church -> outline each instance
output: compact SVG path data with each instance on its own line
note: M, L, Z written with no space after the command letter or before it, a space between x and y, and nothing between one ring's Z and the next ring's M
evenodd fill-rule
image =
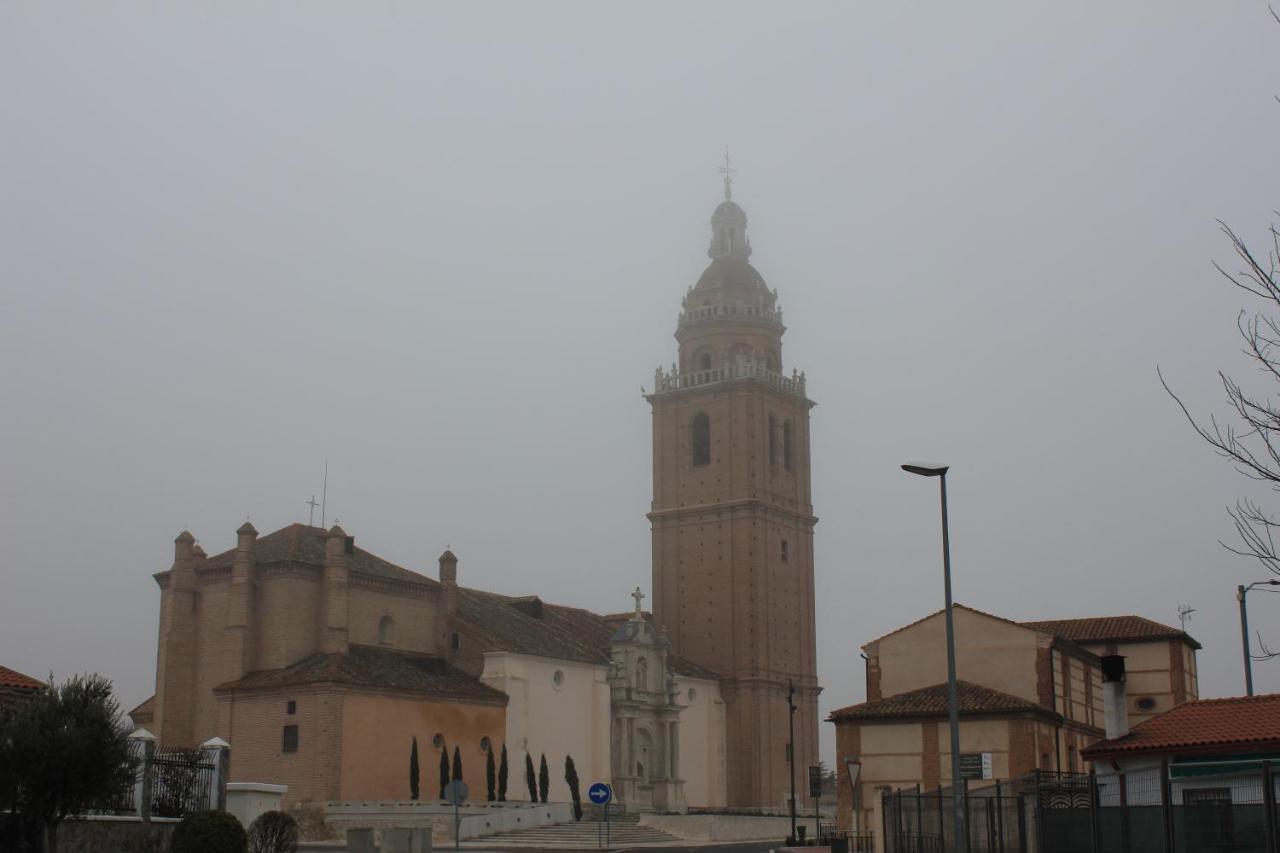
M360 547L344 529L295 524L262 536L248 521L236 531L235 547L209 557L186 530L176 538L173 565L154 575L161 597L155 695L129 715L166 745L193 746L215 736L232 743L231 779L287 784L289 803L408 798L408 755L417 742L424 798L431 800L440 756L457 750L473 792L482 792L485 763L506 749L510 768L509 800L523 800L525 758L551 767L551 800L569 799L561 768L571 755L585 784L606 779L629 810L681 812L691 807L784 810L789 804L792 776L789 747L793 725L798 807L806 807L805 768L818 762L813 528L809 467L809 401L804 373L784 371L782 314L776 294L751 264L745 211L733 201L727 173L723 201L713 212L709 266L684 297L676 328L677 361L656 371L647 399L653 419L652 610L637 587L630 608L610 615L557 605L534 595L515 596L472 589L459 583L459 559L446 550L431 573L397 566Z

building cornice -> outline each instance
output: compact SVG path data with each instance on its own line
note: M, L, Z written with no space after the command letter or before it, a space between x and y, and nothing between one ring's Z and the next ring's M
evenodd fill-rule
M759 510L788 519L814 525L819 521L818 517L811 514L789 509L759 498L743 498L725 501L652 511L646 514L648 519L652 522L685 516L691 516L742 509Z

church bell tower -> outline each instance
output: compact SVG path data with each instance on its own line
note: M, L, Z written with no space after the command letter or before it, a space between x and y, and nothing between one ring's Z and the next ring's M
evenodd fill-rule
M730 807L784 807L790 792L788 753L788 687L795 687L795 775L798 804L807 803L807 766L817 765L817 697L813 531L816 521L811 502L808 400L803 372L785 370L782 354L783 320L777 297L751 263L746 213L731 197L731 178L725 168L725 196L711 217L710 264L685 295L677 326L678 358L669 371L659 368L650 395L653 423L652 580L655 620L667 629L673 653L719 673L726 710L726 764Z

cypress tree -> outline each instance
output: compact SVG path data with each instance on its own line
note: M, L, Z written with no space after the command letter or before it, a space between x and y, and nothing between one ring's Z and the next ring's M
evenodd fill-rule
M508 785L508 777L509 773L507 749L504 742L502 748L500 762L498 772L498 802L505 802Z
M418 746L416 736L413 736L409 764L409 772L410 796L411 800L418 800L420 795L419 780L420 775Z
M442 801L446 799L446 789L450 780L447 744L442 739L441 744L441 754L439 768L439 777L440 793L439 797Z
M529 803L538 803L538 797L535 772L534 765L530 754L526 752L526 780L529 793Z
M583 815L583 811L580 796L579 780L575 765L571 756L566 756L565 767L565 779L569 789L573 806L574 817L576 821L581 821Z
M463 778L462 764L459 747L455 745L453 757L452 774L452 779L460 782Z
M549 772L545 754L541 755L538 778L540 802L545 804L548 800L549 784Z
M492 748L490 748L486 753L486 777L487 799L490 803L496 801L496 771Z

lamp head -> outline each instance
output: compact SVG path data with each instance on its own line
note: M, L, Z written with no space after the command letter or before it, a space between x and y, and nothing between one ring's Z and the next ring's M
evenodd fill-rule
M945 474L949 469L949 465L936 463L916 462L910 462L900 466L904 471L922 476L930 477L941 476Z

